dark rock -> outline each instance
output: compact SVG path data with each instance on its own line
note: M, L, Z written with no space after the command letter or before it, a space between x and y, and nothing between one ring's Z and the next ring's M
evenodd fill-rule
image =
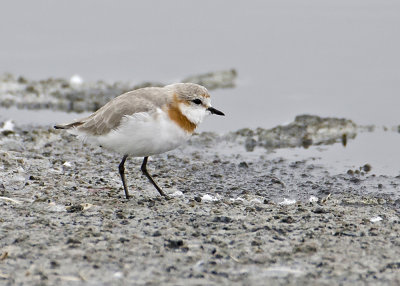
M386 264L381 270L380 272L383 272L387 270L387 269L398 270L400 269L400 262L393 262Z
M313 213L318 214L323 214L328 213L330 212L325 209L321 207L318 207L313 210L312 211Z
M51 261L50 262L50 268L53 269L59 268L60 265L57 261L53 260Z
M177 240L169 239L164 245L165 247L170 248L179 248L183 246L184 245L183 240L179 239Z
M246 151L250 152L254 151L255 147L257 146L257 142L254 138L248 137L245 141L245 147Z
M288 216L286 217L281 219L282 224L283 223L287 223L290 224L295 222L296 221L292 218L294 217Z
M158 237L162 235L160 231L158 230L157 230L151 235L154 237Z
M124 237L120 237L119 240L121 243L129 242L130 240Z
M247 163L243 161L244 162L240 162L239 165L240 168L248 168L249 167Z
M356 184L360 183L361 180L360 179L356 177L352 177L352 179L351 177L349 181Z
M231 223L233 221L230 217L224 216L216 216L215 218L214 216L213 222L229 223Z
M81 244L81 241L75 238L68 238L66 242L66 244Z
M362 167L363 171L367 172L371 171L372 168L370 164L366 164Z
M81 205L74 205L66 207L67 212L70 213L78 212L83 211L84 207Z

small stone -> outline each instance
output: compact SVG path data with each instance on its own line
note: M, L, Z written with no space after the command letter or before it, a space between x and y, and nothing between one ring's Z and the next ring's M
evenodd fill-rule
M28 82L27 79L21 76L19 76L17 80L18 82L18 83L22 84L26 84Z
M290 224L295 222L296 221L292 218L294 217L288 216L286 217L282 219L281 218L281 222Z
M350 179L350 182L357 184L360 183L360 179L355 177L354 177Z
M221 178L224 177L220 174L211 174L211 177L217 178Z
M130 240L124 237L120 237L119 240L121 243L129 242Z
M312 212L316 214L321 214L328 213L328 211L321 207L316 207L318 208L315 208Z
M81 211L85 208L81 205L74 205L66 207L66 209L68 213L72 213Z
M61 265L56 261L52 260L51 262L50 260L50 268L53 269L57 268Z
M293 250L294 253L300 253L298 252L307 253L313 253L317 252L317 245L314 243L306 243L306 244L295 246Z
M367 172L371 171L372 168L370 164L366 164L362 167L363 171Z
M254 151L255 147L257 146L257 142L254 138L248 137L245 142L245 147L246 151L250 152Z
M151 235L154 237L158 237L162 235L160 231L158 230L157 230Z
M82 242L77 239L73 238L72 238L68 238L66 242L66 244L79 244Z
M224 216L216 216L215 218L214 216L213 222L216 222L229 223L233 221L230 217Z
M258 246L262 245L262 241L260 239L256 239L252 241L251 244L253 246Z
M239 165L240 168L248 168L249 167L247 163L244 161L242 162L240 162Z
M164 245L165 247L172 248L178 248L182 247L184 243L183 244L183 240L178 239L178 240L169 239Z
M312 139L307 137L308 136L306 136L302 138L302 140L301 144L303 148L308 149L308 147L309 147L313 144L313 140Z
M117 212L116 210L116 217L119 219L125 219L126 218L122 210L118 210Z

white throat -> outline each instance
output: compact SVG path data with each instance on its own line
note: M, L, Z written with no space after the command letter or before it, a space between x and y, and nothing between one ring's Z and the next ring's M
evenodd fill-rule
M202 106L200 106L196 107L191 105L187 105L183 103L179 103L179 108L182 113L182 114L186 116L188 120L197 125L199 125L203 120L208 113L204 107Z

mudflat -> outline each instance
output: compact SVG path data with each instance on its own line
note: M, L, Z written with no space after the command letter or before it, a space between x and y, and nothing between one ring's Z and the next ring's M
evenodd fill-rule
M117 168L121 157L99 148L86 145L65 133L42 127L25 127L2 133L0 142L0 285L292 285L400 285L400 231L398 177L372 175L367 167L335 175L323 166L314 164L313 158L298 161L282 158L274 158L258 144L249 144L249 133L238 132L231 136L221 136L209 133L196 134L188 144L168 153L152 157L147 167L164 191L170 195L170 200L163 199L140 172L141 158L129 159L126 164L127 180L133 196L129 201L125 199ZM248 146L255 146L250 152Z

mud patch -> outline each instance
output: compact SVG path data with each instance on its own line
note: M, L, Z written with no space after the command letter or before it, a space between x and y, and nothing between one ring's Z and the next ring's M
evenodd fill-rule
M128 184L132 190L133 199L125 200L117 168L121 158L104 150L83 144L71 136L45 128L25 129L15 128L12 134L0 135L1 244L0 279L6 284L68 284L72 283L107 284L184 284L263 285L266 278L272 284L288 285L368 283L373 284L395 284L400 282L398 268L400 253L398 234L400 230L398 177L345 172L332 175L322 165L315 165L313 159L299 160L272 158L262 147L248 153L240 142L227 141L207 133L196 135L188 145L162 155L151 157L147 168L168 194L178 194L168 201L160 197L157 192L140 173L141 159L129 159L126 164Z

